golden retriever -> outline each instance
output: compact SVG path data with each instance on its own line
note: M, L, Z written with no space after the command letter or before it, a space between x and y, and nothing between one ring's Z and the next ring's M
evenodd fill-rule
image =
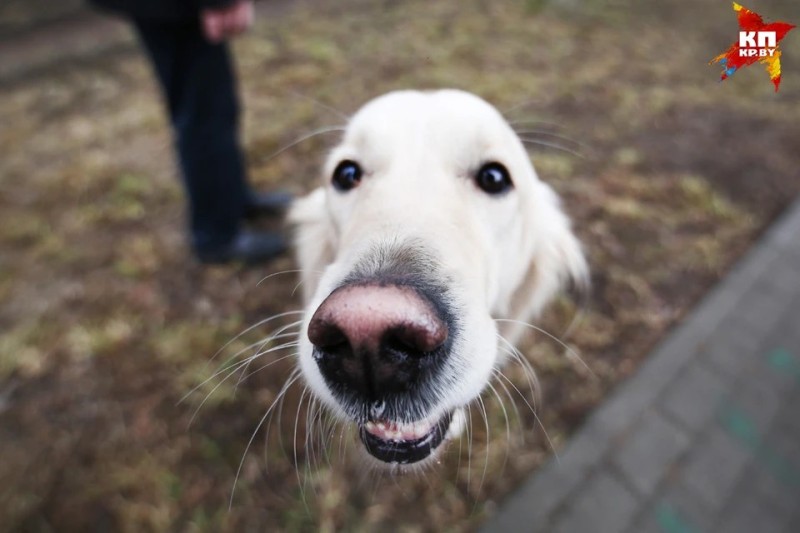
M296 255L302 273L305 313L299 339L299 367L310 390L343 420L356 424L365 450L381 464L408 465L430 460L448 439L458 436L465 424L465 407L480 395L503 360L502 339L514 343L525 326L567 283L586 284L588 264L555 192L538 178L522 142L497 110L479 97L456 89L427 92L403 91L390 93L370 101L351 118L340 144L330 153L320 186L293 206L289 219L296 231Z

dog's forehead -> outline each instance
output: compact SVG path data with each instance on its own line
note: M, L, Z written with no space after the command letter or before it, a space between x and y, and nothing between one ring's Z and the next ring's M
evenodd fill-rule
M409 91L400 91L387 94L370 101L357 112L348 126L345 142L358 146L366 146L382 143L386 139L402 137L407 141L414 140L427 144L439 142L449 144L495 142L505 140L511 129L498 111L488 103L473 94L457 90L440 90L431 92Z

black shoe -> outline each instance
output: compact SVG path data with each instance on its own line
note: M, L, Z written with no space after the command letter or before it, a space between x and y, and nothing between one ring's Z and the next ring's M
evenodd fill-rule
M241 230L229 245L221 248L210 250L196 250L195 253L200 262L207 264L221 264L236 261L252 264L264 262L281 254L287 249L287 241L282 235L275 233L260 233Z
M290 205L293 199L292 195L284 190L270 193L261 193L253 192L249 194L246 203L244 217L250 219L262 216L274 216L282 214Z

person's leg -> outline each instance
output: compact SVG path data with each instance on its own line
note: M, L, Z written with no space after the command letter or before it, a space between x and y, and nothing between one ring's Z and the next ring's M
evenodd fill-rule
M242 157L238 142L238 106L235 78L226 44L212 44L206 41L196 23L170 23L136 20L135 25L152 61L163 90L176 136L176 143L183 177L189 199L190 221L193 248L200 254L221 249L229 245L239 232L241 220L244 214L247 194Z

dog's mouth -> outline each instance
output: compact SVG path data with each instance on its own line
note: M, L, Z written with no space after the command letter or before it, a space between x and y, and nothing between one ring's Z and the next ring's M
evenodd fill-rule
M424 460L440 447L447 437L454 418L454 412L449 412L437 420L428 420L406 423L382 420L369 421L359 426L360 437L368 453L377 459L386 463L405 465L411 464Z

